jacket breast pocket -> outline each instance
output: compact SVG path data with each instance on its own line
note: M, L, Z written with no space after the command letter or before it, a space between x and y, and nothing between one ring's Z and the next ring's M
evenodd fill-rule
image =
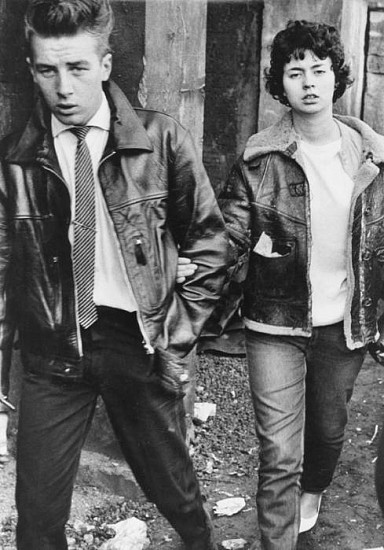
M295 240L291 238L272 238L273 246L270 255L264 255L253 250L251 254L251 262L253 274L250 279L254 288L253 293L258 294L265 298L281 299L293 296L295 287L297 264L297 249Z

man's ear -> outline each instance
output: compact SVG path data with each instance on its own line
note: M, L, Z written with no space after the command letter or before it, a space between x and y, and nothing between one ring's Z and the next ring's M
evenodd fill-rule
M34 70L33 63L30 57L27 57L26 60L26 62L28 66L30 72L34 81L35 82L36 82L35 78L35 74Z
M112 54L110 53L106 53L102 59L102 80L106 82L109 78L111 73L112 67Z

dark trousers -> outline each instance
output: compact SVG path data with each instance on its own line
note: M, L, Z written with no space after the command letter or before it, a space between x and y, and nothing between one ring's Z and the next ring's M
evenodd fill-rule
M102 310L98 321L83 334L84 349L83 372L82 379L74 382L60 382L37 368L30 372L27 364L22 389L17 450L17 473L16 500L19 517L17 529L17 550L66 550L65 525L69 517L73 487L79 463L80 453L91 423L98 394L102 396L108 414L124 455L144 493L153 502L181 536L188 548L199 550L209 549L209 528L193 467L185 442L185 413L182 399L163 389L152 369L150 356L146 355L142 345L142 338L134 315L106 308Z

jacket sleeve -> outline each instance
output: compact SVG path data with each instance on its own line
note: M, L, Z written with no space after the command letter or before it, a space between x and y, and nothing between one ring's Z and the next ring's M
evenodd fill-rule
M7 199L5 180L3 167L0 164L0 411L10 409L5 403L9 390L9 379L12 355L12 351L15 329L14 323L11 317L9 303L7 299L7 289L8 273L10 254L10 242L8 226Z
M252 193L244 174L242 157L233 166L219 196L219 205L224 218L229 237L230 247L229 266L220 299L206 325L206 329L209 334L221 335L228 326L241 305L243 298L243 285L247 277L251 247L251 226L252 222L251 199Z
M227 269L228 259L228 238L223 219L214 192L190 135L182 128L177 126L177 143L169 159L169 191L168 222L180 255L188 258L198 266L194 275L181 285L177 285L169 306L162 336L157 341L155 347L165 349L170 353L181 358L185 356L193 347L220 296Z

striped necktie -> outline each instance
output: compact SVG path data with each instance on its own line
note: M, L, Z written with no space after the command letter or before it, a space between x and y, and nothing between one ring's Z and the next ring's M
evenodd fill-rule
M73 263L74 277L77 296L78 318L81 326L86 329L92 325L97 319L97 310L93 300L95 261L96 218L95 211L95 183L90 153L85 139L90 127L84 126L71 128L71 132L78 138L75 160L75 205L73 247Z

